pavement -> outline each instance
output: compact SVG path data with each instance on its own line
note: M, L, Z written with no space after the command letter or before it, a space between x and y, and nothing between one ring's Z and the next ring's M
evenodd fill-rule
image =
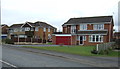
M61 59L70 60L70 63L71 61L73 65L70 64L70 68L71 66L75 67L73 66L77 67L77 65L79 65L78 68L80 65L82 66L85 67L83 66L88 67L118 67L118 62L120 62L118 59L118 57L103 57L89 56L83 56L71 54L64 53L51 51L44 50L40 50L31 48L24 48L21 46L6 45L2 45L5 46L8 48L8 47L14 49L18 50L18 49L22 51L28 51L26 52L36 53L41 55L45 55L53 57L56 57ZM79 64L81 65L78 64L76 64L76 63L81 63ZM72 62L75 62L75 64L74 66L74 63ZM63 63L65 63L64 61ZM49 67L49 64L48 65ZM59 64L58 65L59 67ZM64 65L63 66L64 68ZM69 68L69 65L68 66Z

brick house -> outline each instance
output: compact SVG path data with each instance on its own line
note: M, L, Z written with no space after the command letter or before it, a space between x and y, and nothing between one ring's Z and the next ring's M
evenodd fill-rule
M44 22L43 22L38 21L34 23L28 22L21 24L14 24L10 26L9 31L9 38L13 40L15 42L35 42L39 43L43 42L46 43L46 41L50 41L51 40L51 36L54 31L55 33L57 29L54 27Z
M74 18L70 18L67 22L62 25L63 29L63 33L61 34L53 34L53 44L57 44L72 45L95 45L97 44L110 42L113 37L113 28L114 24L113 21L113 17L111 16L97 16L93 17L88 17Z
M8 36L8 31L7 31L9 27L8 25L4 24L2 25L1 26L2 32L1 33L1 37L2 39L6 39Z

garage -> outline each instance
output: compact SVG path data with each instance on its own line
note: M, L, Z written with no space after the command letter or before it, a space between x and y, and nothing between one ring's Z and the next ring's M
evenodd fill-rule
M56 45L62 44L65 45L71 45L71 35L57 35L55 36L56 40Z

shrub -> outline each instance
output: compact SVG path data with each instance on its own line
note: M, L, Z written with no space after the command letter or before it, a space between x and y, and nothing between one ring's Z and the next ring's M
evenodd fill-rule
M109 54L109 50L101 50L99 53L99 54L104 55Z
M46 43L46 40L43 40L43 43Z
M14 42L10 39L6 38L8 39L5 39L5 43L8 44L14 44Z
M92 53L95 54L99 54L97 53L99 52L93 49L94 50L90 52Z
M115 44L115 48L116 48L120 49L120 39L116 39L115 42L116 46Z

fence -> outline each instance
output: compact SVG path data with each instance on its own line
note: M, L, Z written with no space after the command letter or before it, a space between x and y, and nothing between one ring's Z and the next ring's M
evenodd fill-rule
M96 50L97 52L98 50L98 54L101 50L106 50L111 47L114 46L115 42L108 42L110 43L98 44L97 43Z

